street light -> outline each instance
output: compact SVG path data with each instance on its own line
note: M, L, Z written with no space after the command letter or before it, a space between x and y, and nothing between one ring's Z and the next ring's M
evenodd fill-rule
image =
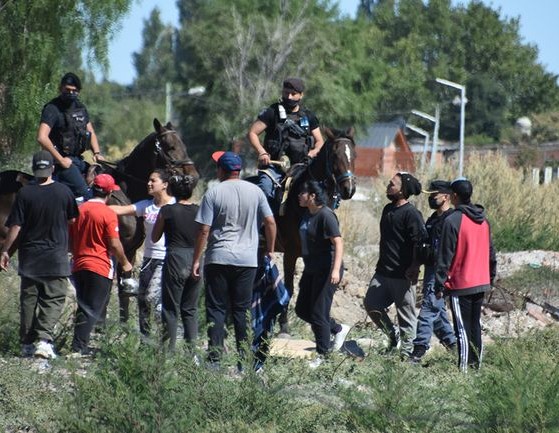
M195 98L204 95L207 89L203 86L197 86L189 88L186 92L172 93L172 86L170 82L166 82L165 91L166 95L165 102L166 112L165 116L167 121L172 121L173 112L172 99L175 96L186 96Z
M423 151L421 161L421 168L423 169L425 165L427 149L428 147L429 138L430 136L428 132L416 126L410 124L406 124L406 127L411 130L425 137Z
M440 84L445 85L457 89L461 91L460 100L455 102L460 103L460 138L459 161L459 176L462 176L463 172L464 145L464 139L465 117L465 106L467 102L466 95L466 86L444 79L436 78L436 82Z
M418 110L412 110L411 113L418 116L434 122L434 127L432 149L431 153L430 166L431 171L434 167L436 155L438 148L438 137L440 121L440 108L437 103L435 111L435 115L434 117L428 114Z

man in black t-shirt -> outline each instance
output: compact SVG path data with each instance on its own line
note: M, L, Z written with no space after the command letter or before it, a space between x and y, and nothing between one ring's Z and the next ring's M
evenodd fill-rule
M409 195L418 195L421 191L421 183L408 173L400 172L391 179L387 187L387 198L392 201L383 208L380 225L379 259L365 298L364 304L367 312L375 324L390 337L389 350L400 348L401 356L411 356L416 331L415 292L414 285L417 281L419 265L415 258L416 245L426 242L427 234L421 213L408 201ZM393 324L387 313L388 306L395 304L398 317L398 330Z
M316 157L324 143L320 130L318 118L312 112L300 106L304 95L304 82L298 78L288 78L283 81L282 97L280 101L273 104L259 114L257 120L251 125L247 138L258 155L259 177L258 185L264 192L269 201L273 200L277 186L285 175L281 168L270 162L279 160L285 154L289 159L291 164L300 163ZM264 143L261 144L259 137L265 131Z
M52 155L46 151L39 151L33 157L33 171L36 181L23 187L18 193L6 224L9 229L5 242L0 253L0 269L7 270L9 263L8 251L19 235L18 261L19 259L18 273L21 277L20 294L21 321L20 326L20 337L22 345L22 355L27 356L33 355L47 359L56 357L52 344L54 327L58 321L64 305L67 287L67 277L71 274L68 256L68 224L73 222L78 215L78 209L72 193L68 187L52 180L53 164Z
M104 160L101 154L98 141L86 108L77 98L81 89L81 80L74 74L70 72L62 77L59 89L60 95L52 100L44 106L37 135L37 140L43 149L51 153L55 161L55 176L57 180L69 186L76 197L83 197L87 199L90 195L84 176L88 167L87 163L83 160L82 153L89 148L93 153L93 157L96 162Z

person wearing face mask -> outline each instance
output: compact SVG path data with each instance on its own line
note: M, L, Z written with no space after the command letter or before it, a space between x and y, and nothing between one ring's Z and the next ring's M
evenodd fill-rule
M281 99L262 111L250 128L247 137L258 156L259 177L258 185L264 192L276 213L278 206L273 204L276 196L277 187L285 176L281 168L270 162L280 160L285 154L289 159L291 164L312 161L318 154L324 143L319 126L319 122L314 113L301 106L305 88L304 83L300 78L291 77L284 80ZM260 141L259 136L265 132L263 145Z
M69 71L62 77L59 88L60 94L45 105L43 109L37 134L37 140L43 149L52 154L55 162L54 176L60 182L67 185L71 189L78 201L88 199L91 195L84 178L88 165L81 156L88 148L92 151L95 162L105 160L100 152L99 143L85 106L79 101L78 97L81 90L81 82L78 76Z
M386 195L390 202L384 207L380 222L379 258L365 297L364 306L370 318L389 338L387 354L399 350L401 357L409 357L412 353L417 321L415 306L415 285L417 281L419 266L415 254L418 246L426 242L427 234L422 215L407 199L412 195L418 195L421 191L421 183L409 173L401 172L393 176L388 185ZM398 320L398 328L394 325L387 313L388 308L391 304L395 304Z
M429 191L422 191L429 194L428 200L430 208L435 210L425 223L429 238L420 248L421 261L424 263L423 298L419 315L416 336L413 342L414 346L410 359L411 363L419 363L429 348L429 345L433 332L445 347L451 350L456 346L456 338L448 317L444 299L435 297L435 275L434 268L440 242L443 222L453 211L450 200L452 192L450 182L442 180L433 180L429 186Z

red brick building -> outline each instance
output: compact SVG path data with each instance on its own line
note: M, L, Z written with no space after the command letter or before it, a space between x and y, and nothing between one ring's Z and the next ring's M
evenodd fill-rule
M394 122L375 123L368 129L365 138L356 141L356 152L357 156L355 164L355 176L373 177L384 176L390 177L399 171L403 171L414 172L416 167L413 154L403 131L405 124L400 121L392 121Z

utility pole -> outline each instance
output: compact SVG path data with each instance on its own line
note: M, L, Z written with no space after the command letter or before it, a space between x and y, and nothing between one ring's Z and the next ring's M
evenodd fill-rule
M436 153L438 148L438 139L440 119L440 108L437 103L435 111L435 117L428 114L418 110L412 110L411 113L418 116L426 119L434 123L434 127L432 148L431 152L430 165L429 169L432 170L434 167L436 157Z
M166 96L165 103L165 116L166 122L172 122L172 86L171 82L166 82L165 87L165 92Z

